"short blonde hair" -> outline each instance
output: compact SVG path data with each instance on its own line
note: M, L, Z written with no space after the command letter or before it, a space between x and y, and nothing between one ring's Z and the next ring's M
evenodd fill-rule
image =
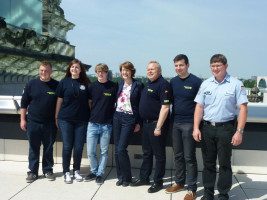
M100 64L97 64L95 68L95 72L99 71L103 71L108 72L109 70L108 66L107 65L103 63L98 63Z

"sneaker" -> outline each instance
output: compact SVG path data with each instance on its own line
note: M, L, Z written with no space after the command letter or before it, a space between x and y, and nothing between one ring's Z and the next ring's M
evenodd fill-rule
M79 174L79 170L76 170L74 173L74 179L78 182L82 182L83 181L83 177Z
M48 172L43 175L50 181L54 181L55 179L55 174L54 176L53 172Z
M67 184L71 184L72 182L71 175L70 177L70 172L66 172L64 176L64 182Z
M26 181L27 183L31 183L38 179L38 178L37 174L31 172L27 172L27 176Z
M165 193L169 194L177 192L184 190L184 187L182 187L178 185L176 183L174 184L170 187L165 190Z
M184 198L184 200L194 200L196 197L196 192L190 191L188 191Z
M84 179L85 182L88 182L96 179L96 175L92 173L91 173L87 175Z
M98 185L102 185L104 182L104 178L101 176L97 176L96 178L96 182Z

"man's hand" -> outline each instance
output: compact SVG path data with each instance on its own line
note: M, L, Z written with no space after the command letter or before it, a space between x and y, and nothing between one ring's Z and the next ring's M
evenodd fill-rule
M241 144L242 142L243 134L237 131L236 132L232 138L231 144L234 146L237 146Z
M154 135L156 136L160 136L161 134L161 130L154 130Z
M21 120L20 125L21 129L24 131L26 131L27 127L27 124L26 120Z
M201 137L201 131L198 129L194 129L193 134L192 134L195 141L200 142L202 138Z

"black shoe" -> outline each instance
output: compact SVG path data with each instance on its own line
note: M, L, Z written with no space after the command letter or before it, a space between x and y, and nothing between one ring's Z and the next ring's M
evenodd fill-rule
M151 187L148 189L148 193L153 193L157 192L163 188L163 185L161 184L153 183Z
M205 196L204 196L199 200L214 200L211 198L209 198Z
M96 179L96 175L92 173L90 174L88 174L84 179L85 182L88 182Z
M120 179L116 182L116 186L121 186L123 183L124 182Z
M227 194L219 194L218 196L218 200L228 200L229 199L229 195Z
M53 172L48 172L43 175L48 179L46 180L53 181L55 180L55 174L54 176Z
M122 186L125 187L129 186L131 184L129 183L131 182L123 181Z
M96 178L96 182L98 185L102 185L104 182L104 178L101 176L97 176Z
M136 181L131 183L130 185L133 187L145 185L150 185L150 184L149 180L145 180L137 179Z
M26 181L27 183L31 183L38 179L38 178L37 174L31 172L27 172L27 176Z

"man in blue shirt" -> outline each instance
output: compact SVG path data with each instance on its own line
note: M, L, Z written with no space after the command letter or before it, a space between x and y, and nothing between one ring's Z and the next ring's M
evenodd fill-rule
M162 77L161 72L161 68L160 64L156 61L151 61L147 67L147 72L148 82L142 92L139 105L139 112L140 116L143 121L142 149L143 151L143 162L140 171L140 175L138 180L130 185L133 186L150 185L149 178L152 171L153 163L153 155L155 155L156 162L155 171L153 179L154 183L152 185L148 190L148 193L153 193L157 192L163 188L163 179L165 172L166 157L165 148L165 141L167 130L167 125L171 98L172 94L170 84Z
M47 179L52 181L56 179L53 173L53 145L55 141L56 137L55 111L57 96L56 98L55 92L59 82L55 80L50 77L52 73L52 66L50 62L44 61L40 63L39 72L40 78L34 79L28 82L24 88L24 89L21 101L21 119L20 126L23 131L27 131L27 133L29 144L29 167L30 171L27 173L28 175L25 182L30 183L34 181L38 178L39 161L40 153L40 147L43 143L43 152L42 167L43 173ZM26 118L27 110L28 110L27 120Z
M172 136L172 140L175 162L175 183L170 187L165 190L166 193L172 193L184 190L185 180L188 179L188 192L184 199L187 200L192 200L196 197L197 183L197 167L196 152L195 141L193 137L192 138L194 113L196 102L195 104L194 99L198 91L202 81L197 77L191 73L188 72L189 65L188 56L181 54L174 57L175 70L178 76L174 77L170 82L172 87L173 95L173 111L172 113L174 122L173 125ZM186 168L187 170L187 176L186 173Z
M224 200L229 199L228 191L230 191L232 184L232 172L231 163L232 145L236 146L242 143L243 134L247 116L247 101L248 103L246 92L242 82L229 75L226 70L228 66L226 57L221 54L216 54L210 58L210 65L213 76L202 83L201 87L195 99L196 105L194 116L194 127L193 136L196 141L202 143L202 153L204 166L203 173L204 196L200 199L205 200L214 200L214 189L216 178L216 160L218 155L219 167L219 174L217 186L219 193L218 200ZM235 122L237 110L237 106L240 110L238 118L237 129L235 129ZM203 128L199 128L203 117Z

